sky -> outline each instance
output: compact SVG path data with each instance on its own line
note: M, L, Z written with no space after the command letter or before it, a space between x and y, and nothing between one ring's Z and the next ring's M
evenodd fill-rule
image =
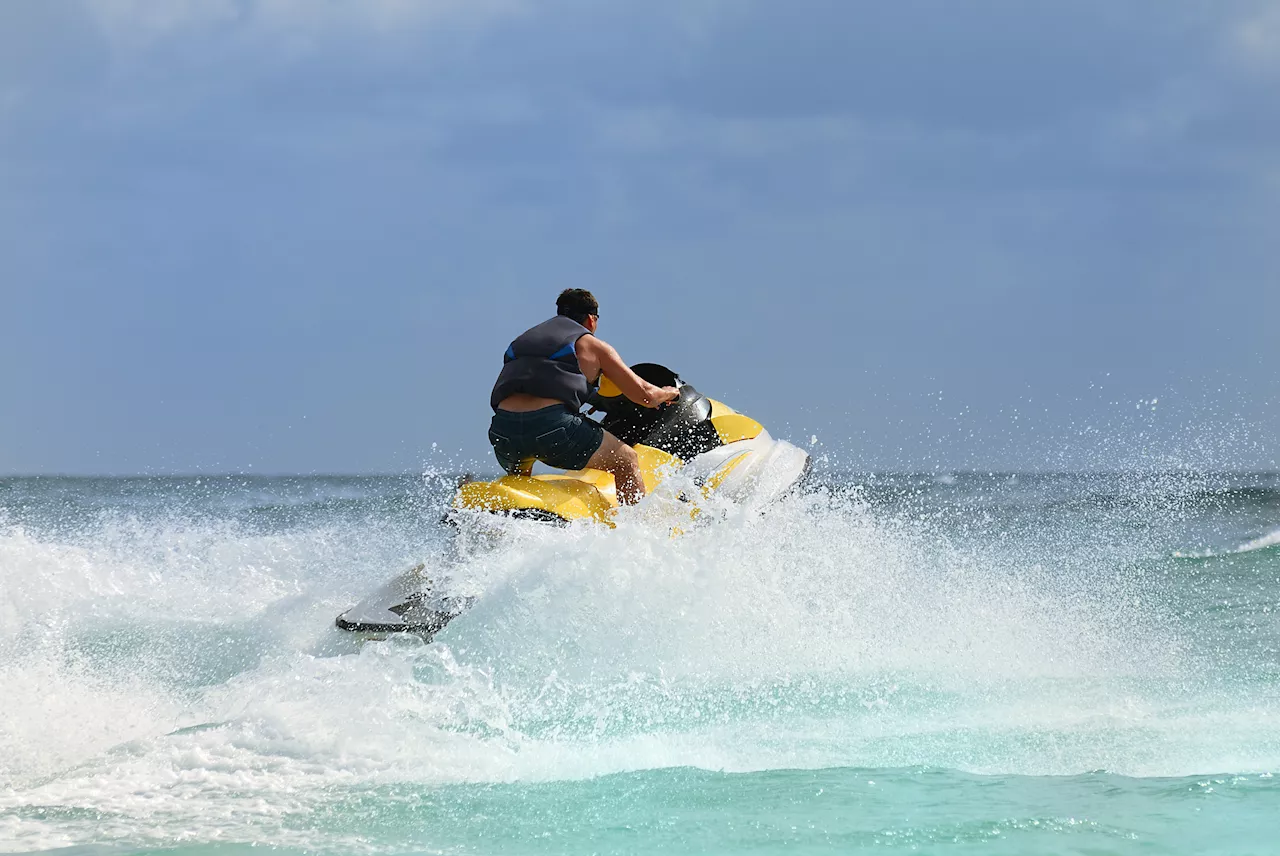
M494 466L487 446L488 394L508 341L551 314L561 288L587 287L601 299L600 334L630 362L657 361L837 466L852 469L1278 468L1280 433L1280 6L1275 0L894 0L645 0L0 0L0 474L395 473Z

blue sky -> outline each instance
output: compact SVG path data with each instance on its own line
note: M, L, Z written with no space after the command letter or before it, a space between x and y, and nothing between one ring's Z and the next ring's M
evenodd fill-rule
M1031 3L1015 0L577 2L568 0L6 0L0 8L0 473L271 472L417 472L425 466L487 465L487 395L508 340L551 313L561 287L590 287L602 301L601 335L632 361L664 361L700 387L849 467L1047 469L1143 465L1274 468L1280 450L1280 2L1223 0Z

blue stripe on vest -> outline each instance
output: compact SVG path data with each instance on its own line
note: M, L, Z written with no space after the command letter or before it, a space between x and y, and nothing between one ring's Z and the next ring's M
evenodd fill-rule
M551 361L575 353L575 342L570 342L548 357Z

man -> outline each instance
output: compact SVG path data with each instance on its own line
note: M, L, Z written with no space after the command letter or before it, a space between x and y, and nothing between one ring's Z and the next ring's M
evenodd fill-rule
M499 462L509 474L527 474L533 458L553 467L572 470L590 467L613 473L618 501L632 504L644 496L645 490L635 450L578 412L603 375L617 385L628 399L647 407L657 407L676 398L680 392L674 387L657 387L635 375L612 347L595 336L599 319L598 301L588 290L568 288L557 297L557 316L534 327L517 337L504 354L504 365L491 394L492 419L489 436Z

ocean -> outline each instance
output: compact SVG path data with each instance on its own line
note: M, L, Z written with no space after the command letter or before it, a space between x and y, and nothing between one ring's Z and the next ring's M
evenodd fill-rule
M1264 473L841 473L828 465L796 493L766 509L721 508L677 537L630 509L617 527L516 525L499 534L441 524L453 476L0 478L0 850L7 852L222 854L246 852L377 854L831 853L1280 854L1280 475ZM334 617L392 576L418 562L476 603L428 644L409 637L362 643L333 628Z

